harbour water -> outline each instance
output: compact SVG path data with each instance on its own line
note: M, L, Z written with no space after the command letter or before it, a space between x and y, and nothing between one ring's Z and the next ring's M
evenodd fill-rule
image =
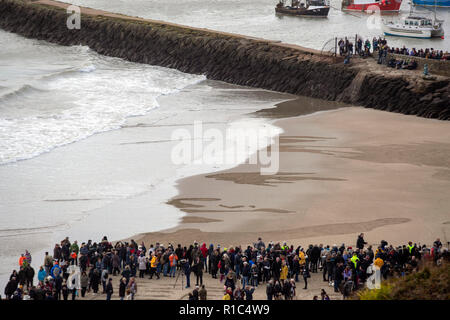
M171 0L164 1L146 0L125 1L121 0L72 0L71 3L78 5L135 16L172 22L192 26L241 34L290 43L321 50L326 42L335 37L353 37L357 34L364 38L382 37L381 22L377 16L358 12L341 12L341 0L330 0L331 8L327 19L304 18L282 15L276 15L274 10L277 0L260 0L256 2L235 0L185 0L181 1ZM450 52L450 40L438 38L423 40L393 37L387 37L389 45L400 47L404 45L408 48L432 48ZM437 8L437 18L447 21L444 25L445 32L450 38L450 10L445 8ZM408 15L410 9L409 1L403 0L400 15ZM432 15L432 8L416 7L416 12L421 14Z

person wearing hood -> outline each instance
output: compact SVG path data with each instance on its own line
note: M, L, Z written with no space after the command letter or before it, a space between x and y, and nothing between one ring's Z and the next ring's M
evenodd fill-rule
M4 290L4 293L7 300L11 299L11 297L17 289L18 287L18 282L16 278L16 277L13 276L9 281L6 286Z
M38 280L40 283L44 283L45 278L47 275L47 273L43 266L41 266L38 272Z
M61 269L57 262L55 261L53 266L51 270L50 269L50 274L52 277L54 279L59 276L61 275Z

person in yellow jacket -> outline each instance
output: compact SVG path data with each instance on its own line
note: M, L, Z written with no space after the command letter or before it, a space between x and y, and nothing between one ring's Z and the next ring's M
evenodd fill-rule
M299 264L302 266L306 264L306 260L305 253L303 251L299 251Z
M408 243L408 249L410 256L412 253L412 249L413 251L414 246L410 240Z
M286 264L286 261L284 260L283 259L282 264L280 275L280 280L284 282L287 278L288 272L288 268Z
M150 261L150 278L151 280L153 276L155 273L158 280L160 278L158 273L155 271L157 271L158 257L157 259L156 255L152 254L152 257Z
M355 270L357 267L357 263L361 260L358 257L356 252L354 252L352 258L351 257L351 262L353 263Z
M222 299L223 300L231 300L232 290L229 286L226 290L226 291Z
M384 264L384 262L379 256L376 260L375 258L374 264L377 268L381 269L381 268Z

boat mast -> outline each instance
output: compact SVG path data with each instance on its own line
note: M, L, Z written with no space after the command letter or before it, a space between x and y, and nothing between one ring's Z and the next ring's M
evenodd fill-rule
M436 22L436 14L437 0L435 0L434 5L434 19L433 24L437 23Z

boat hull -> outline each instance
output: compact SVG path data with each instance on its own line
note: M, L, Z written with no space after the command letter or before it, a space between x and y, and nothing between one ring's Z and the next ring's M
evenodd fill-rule
M411 30L399 28L392 27L388 27L384 26L383 31L384 35L389 36L405 37L412 38L428 39L432 38L432 31L430 30Z
M382 3L378 2L359 4L352 3L348 5L344 5L342 6L342 10L347 11L358 11L363 12L379 10L385 12L399 12L402 1L392 0L384 5Z
M412 0L413 4L416 5L425 6L429 6L434 7L435 5L435 0ZM436 5L437 7L450 8L450 0L436 0Z
M284 14L296 16L317 17L323 18L328 16L329 11L331 7L325 6L321 7L316 7L312 9L298 8L277 7L275 8L275 12L279 14Z

